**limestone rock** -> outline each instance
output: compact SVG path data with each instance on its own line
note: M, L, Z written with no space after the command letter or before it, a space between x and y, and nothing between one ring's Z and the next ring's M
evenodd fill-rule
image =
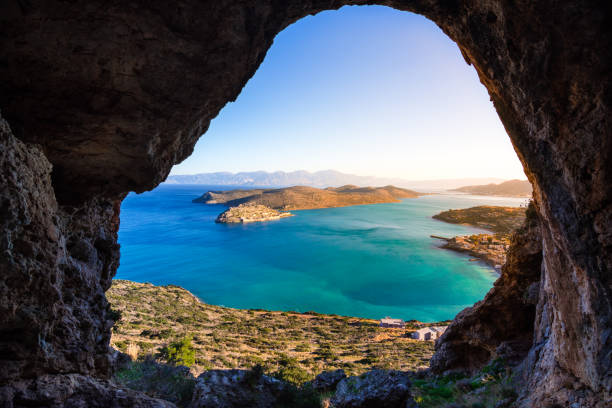
M117 240L119 200L93 199L79 206L62 206L56 202L51 177L52 167L38 146L26 144L15 138L6 122L0 117L0 242L0 384L47 373L72 372L107 377L110 373L109 339L112 322L104 294L118 265L119 254Z
M272 408L288 385L281 381L254 371L246 370L210 370L198 376L190 408L241 408L245 407L258 408Z
M5 408L34 407L61 408L79 408L83 407L94 408L122 407L127 408L177 408L174 404L167 401L152 398L140 392L121 388L106 380L98 380L78 374L59 374L55 375L41 375L34 379L17 381L7 385L0 385L0 405Z
M408 373L399 371L387 370L373 370L358 376L354 376L343 379L338 383L335 394L331 399L332 405L336 408L387 408L410 407L414 405L410 390L411 385Z
M346 373L341 369L331 371L325 371L317 375L311 383L313 389L317 391L322 393L327 392L334 391L337 385L342 379L346 378Z

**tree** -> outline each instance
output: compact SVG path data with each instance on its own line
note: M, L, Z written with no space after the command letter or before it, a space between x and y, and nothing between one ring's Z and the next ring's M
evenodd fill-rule
M182 339L171 343L162 349L160 353L162 357L170 364L179 365L183 365L189 367L195 363L195 350L192 344L192 339L189 335Z

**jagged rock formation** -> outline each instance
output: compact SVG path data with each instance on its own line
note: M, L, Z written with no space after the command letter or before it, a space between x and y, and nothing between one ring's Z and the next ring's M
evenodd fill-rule
M335 391L336 388L339 382L346 377L345 370L339 369L331 371L325 371L317 375L313 381L310 384L314 390L323 393Z
M13 138L3 125L0 161L2 227L0 265L0 384L56 373L104 376L109 372L106 354L110 325L104 295L119 259L116 238L119 204L126 192L149 190L165 178L173 164L187 157L211 120L228 101L234 100L261 62L276 33L303 16L348 4L383 4L424 15L438 24L457 44L486 87L533 186L535 203L541 222L543 260L532 348L525 363L526 387L521 391L535 406L575 404L586 407L610 403L612 388L612 188L612 94L611 87L612 35L609 11L598 3L586 1L421 0L349 1L292 0L247 2L242 0L112 3L95 0L80 5L57 0L7 1L0 3L0 107L18 139Z
M511 245L507 255L507 263L503 266L501 276L483 300L459 313L436 344L436 352L431 361L431 369L438 372L458 370L478 370L493 358L503 358L509 363L518 364L527 354L533 340L533 331L542 262L542 251L540 225L533 206L527 211L528 217L524 226L512 236Z
M110 369L109 344L112 323L104 294L118 265L119 255L117 240L119 200L91 199L78 206L60 206L56 201L51 181L51 166L38 146L27 145L14 137L5 121L0 118L0 203L2 236L0 240L0 373L0 387L11 379L30 378L49 373L77 373L107 378Z
M107 380L101 380L79 374L57 374L51 375L47 374L31 379L26 379L13 382L10 387L0 387L0 402L2 407L7 408L36 407L56 408L69 407L107 408L111 407L134 408L176 408L175 404L164 400L149 397L139 392L121 388Z
M410 375L405 372L389 370L372 370L360 376L353 376L342 379L338 384L336 388L336 392L330 400L333 406L339 408L368 408L372 407L383 408L392 408L401 407L412 408L417 406L411 396L410 389Z
M248 370L210 370L200 375L197 380L193 398L188 408L240 408L244 407L263 408L272 408L279 402L284 391L289 387L287 383L257 372Z

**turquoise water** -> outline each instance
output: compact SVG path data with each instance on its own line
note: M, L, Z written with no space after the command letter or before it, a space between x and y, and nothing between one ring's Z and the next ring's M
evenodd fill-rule
M451 319L459 311L483 298L498 276L491 268L479 262L470 262L467 256L437 248L439 241L429 238L431 234L447 236L475 233L478 229L444 223L430 218L436 213L451 208L463 208L478 205L519 205L524 200L466 196L434 195L404 200L400 203L367 205L328 209L295 211L296 216L276 221L243 225L215 224L214 219L225 207L218 205L195 204L190 201L210 189L220 187L162 185L153 191L139 195L131 194L122 202L120 235L121 263L116 278L156 284L175 284L186 288L208 303L238 308L307 311L373 318L390 317L428 321Z

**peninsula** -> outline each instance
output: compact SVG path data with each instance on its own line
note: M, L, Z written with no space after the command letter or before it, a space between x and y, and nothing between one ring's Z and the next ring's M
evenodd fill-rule
M494 267L498 271L506 262L506 252L509 246L512 232L522 225L526 216L526 208L519 207L477 206L471 208L445 211L433 216L433 218L450 223L467 225L492 231L494 234L477 234L466 236L457 236L450 238L438 236L432 236L432 238L441 239L445 241L443 248L465 253L482 260Z
M262 205L277 210L298 210L340 207L356 205L399 202L403 198L415 198L425 194L389 185L384 187L360 187L352 185L348 185L340 187L329 187L324 189L302 186L298 186L275 189L233 190L225 191L209 191L193 201L197 203L214 204L224 204L230 207L235 207L242 204L251 204Z
M532 197L532 188L531 183L527 180L520 180L516 179L500 183L501 184L493 184L464 186L449 191L456 191L470 194L479 195L514 197Z

